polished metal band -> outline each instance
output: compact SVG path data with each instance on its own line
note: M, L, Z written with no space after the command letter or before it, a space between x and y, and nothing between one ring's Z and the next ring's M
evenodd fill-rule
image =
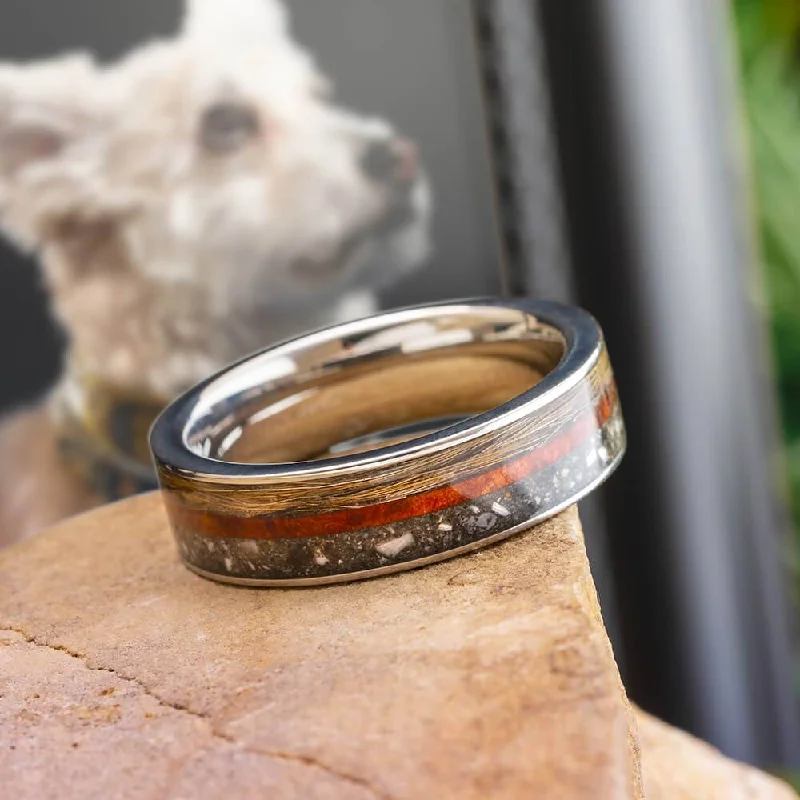
M240 362L186 393L162 414L151 431L151 446L180 555L189 568L215 580L248 585L313 585L385 574L448 558L497 541L550 516L586 495L612 472L625 450L625 432L613 377L599 325L584 311L549 302L476 300L393 311L298 338Z

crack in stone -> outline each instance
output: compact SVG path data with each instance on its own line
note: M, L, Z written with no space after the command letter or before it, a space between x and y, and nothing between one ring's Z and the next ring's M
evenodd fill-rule
M364 789L380 800L392 800L391 796L380 791L365 779L336 769L310 756L294 753L255 748L237 742L247 752L269 757L280 760L295 762L321 770L339 779Z
M135 686L147 696L152 698L162 707L178 712L182 712L202 721L209 722L208 715L181 704L168 701L153 691L141 681L135 677L123 674L113 668L101 666L94 666L88 663L89 655L70 649L64 645L56 645L42 641L34 635L29 633L23 629L9 625L3 625L0 631L15 633L21 636L30 644L63 653L72 658L79 661L90 671L107 673Z
M43 641L21 628L10 625L1 625L0 632L16 633L23 638L27 643L61 653L80 662L89 671L107 673L135 686L143 693L157 702L159 706L180 713L184 713L204 723L212 737L239 748L244 752L278 760L294 762L318 769L338 779L368 791L379 800L393 800L390 796L378 790L365 779L336 769L310 756L294 753L257 748L240 741L223 731L217 729L209 715L182 704L168 701L135 677L123 674L113 668L92 665L88 662L89 656L62 645L51 644Z

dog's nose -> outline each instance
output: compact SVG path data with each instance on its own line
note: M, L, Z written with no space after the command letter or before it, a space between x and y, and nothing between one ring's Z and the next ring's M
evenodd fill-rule
M361 166L367 176L378 182L401 185L411 183L417 175L419 158L416 146L409 140L398 138L376 140L369 144L363 153L361 159Z

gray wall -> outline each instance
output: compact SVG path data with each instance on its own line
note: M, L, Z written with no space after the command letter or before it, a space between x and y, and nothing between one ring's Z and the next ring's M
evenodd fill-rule
M466 1L462 0L290 0L297 37L316 54L324 70L335 79L338 100L357 109L385 116L418 142L432 178L436 200L435 253L429 268L399 285L385 300L392 305L500 292L499 257L496 244L488 163ZM4 0L0 12L0 60L23 60L48 56L70 49L89 49L102 59L111 59L150 36L170 34L178 28L182 5L180 0L140 0L134 3L111 3L106 0ZM45 300L37 285L36 269L9 249L0 247L0 406L38 392L51 380L58 367L59 338L47 320Z

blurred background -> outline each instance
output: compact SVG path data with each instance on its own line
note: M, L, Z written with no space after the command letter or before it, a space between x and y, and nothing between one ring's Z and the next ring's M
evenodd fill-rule
M431 179L435 201L433 254L426 266L382 294L384 305L507 292L580 302L596 315L607 333L629 427L630 449L624 465L601 495L583 508L584 526L606 617L630 694L642 706L714 743L732 756L780 771L800 768L797 626L800 615L798 558L800 539L800 0L587 0L575 4L546 0L330 0L289 0L296 36L318 59L337 85L337 102L387 117L416 142ZM151 37L175 32L181 15L180 0L148 0L112 7L100 0L14 0L0 10L0 58L18 62L84 48L106 62ZM52 321L34 261L5 244L0 252L0 405L7 409L41 395L58 377L65 337Z
M475 54L469 46L472 37L470 8L465 3L411 0L401 3L344 0L334 3L300 0L290 3L295 36L312 52L335 85L337 102L360 112L386 117L418 144L434 187L441 187L445 202L438 204L435 220L435 266L397 286L387 302L400 305L459 296L495 295L500 291L501 279L498 243L495 233L489 155L486 148ZM13 1L0 11L0 57L19 62L49 57L68 51L87 51L106 64L152 38L172 36L179 29L184 10L183 0L147 0L113 9L101 0L70 0L66 3L43 0ZM5 406L34 397L48 386L59 372L61 346L60 335L50 323L33 260L22 259L13 248L2 244L3 269L0 273L0 333L6 342L25 342L2 353L10 375L0 386L0 404Z

